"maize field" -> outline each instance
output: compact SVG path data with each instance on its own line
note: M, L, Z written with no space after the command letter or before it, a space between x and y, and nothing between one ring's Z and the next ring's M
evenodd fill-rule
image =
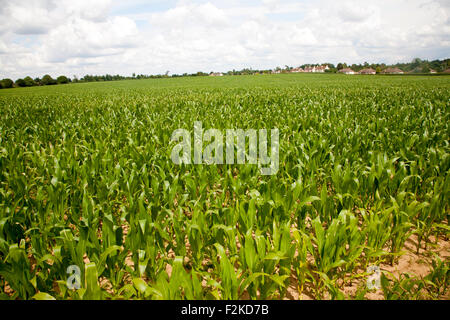
M450 76L364 76L287 74L281 75L137 80L1 90L0 95L0 299L32 299L168 299L372 299L449 299L449 277L450 113ZM279 129L279 171L273 175L262 175L257 164L175 165L171 160L171 133L180 127L192 131L195 121L202 121L204 129ZM394 271L408 248L418 257L428 261L426 275ZM380 288L368 288L366 281L371 265L381 269ZM71 287L70 276L78 288Z

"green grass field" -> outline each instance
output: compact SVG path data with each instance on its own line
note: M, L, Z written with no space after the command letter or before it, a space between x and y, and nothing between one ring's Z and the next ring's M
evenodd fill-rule
M324 299L449 299L449 260L450 76L362 76L289 74L285 75L176 78L76 84L0 90L0 299ZM262 176L257 165L174 165L171 160L171 133L178 128L193 130L195 121L202 121L204 129L280 129L279 170L276 175ZM395 271L402 258L409 254L426 268L426 274L417 274L413 268ZM370 265L381 268L380 288L368 289L366 281ZM72 264L81 270L79 279L66 272ZM78 280L80 289L69 289Z

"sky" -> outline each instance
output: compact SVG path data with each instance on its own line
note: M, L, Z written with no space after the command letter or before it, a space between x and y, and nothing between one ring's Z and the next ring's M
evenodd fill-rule
M281 0L234 0L220 1L178 0L32 0L22 1L0 0L0 78L41 77L45 74L82 77L86 74L164 74L167 70L171 74L236 70L244 68L270 69L287 65L295 67L308 63L387 63L408 62L417 57L430 60L450 58L450 0Z

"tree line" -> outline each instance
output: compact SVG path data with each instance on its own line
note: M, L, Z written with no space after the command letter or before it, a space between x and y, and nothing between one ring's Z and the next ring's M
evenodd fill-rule
M330 68L324 72L329 73L336 73L340 70L346 68L351 68L353 71L358 72L364 69L369 68L374 69L377 73L381 73L385 69L389 67L395 67L400 69L406 73L418 73L416 74L429 73L433 70L437 73L448 73L450 66L450 59L427 61L429 60L423 60L419 58L414 58L410 63L399 63L392 65L388 65L384 63L374 63L370 64L366 62L362 64L348 64L344 62L341 62L336 65L331 63L311 64L305 64L298 66L303 69L308 67L327 66ZM244 69L240 71L228 71L225 75L235 75L258 74L265 74L272 73L272 71L276 71L280 73L289 73L295 68L291 66L285 65L284 68L278 67L272 70L262 70Z
M133 73L131 77L127 76L115 75L105 74L107 75L86 75L79 79L75 74L72 79L63 75L58 77L57 79L53 79L50 75L46 75L42 78L36 78L34 79L28 76L27 77L18 79L15 81L7 78L7 79L0 80L0 89L7 88L40 86L62 84L72 83L95 82L129 80L165 78L169 78L169 71L164 74L150 75L141 74L137 74ZM185 73L181 75L175 74L171 75L170 77L197 76L207 76L210 74L199 71L201 72L190 74Z
M165 75L148 75L140 74L136 75L135 73L130 77L123 76L119 75L112 75L108 74L104 75L86 75L79 79L75 74L72 79L63 75L53 79L50 75L46 75L41 78L36 78L34 79L28 76L27 77L18 79L15 81L7 78L7 79L0 80L0 89L5 88L24 87L41 86L61 84L74 83L93 82L110 81L127 80L138 79L161 78L168 77L168 71ZM192 76L204 75L197 73Z
M58 79L53 79L50 75L46 75L41 78L36 78L34 79L28 76L24 78L20 78L14 81L8 78L4 79L0 81L0 89L4 88L23 87L42 86L47 85L66 84L71 82L71 79L65 76L60 76L56 78Z
M201 71L190 74L186 73L180 74L173 74L169 77L169 70L164 74L151 75L137 74L133 73L131 77L116 75L86 75L79 79L74 75L72 79L63 75L54 79L48 74L40 78L32 78L28 76L24 78L20 78L15 81L7 78L0 81L0 88L27 87L74 83L85 82L115 81L122 80L145 79L176 77L208 76L211 73L206 73ZM450 65L450 59L428 61L416 58L409 63L398 63L394 65L387 65L383 63L379 64L370 64L366 62L363 64L355 64L339 63L336 65L330 63L320 64L307 64L300 66L302 68L323 65L328 65L329 69L325 71L331 73L335 73L344 68L350 68L357 72L366 68L372 68L378 73L388 67L396 67L408 73L429 73L432 69L438 73L448 72ZM223 73L226 75L243 75L266 74L272 73L272 69L256 70L249 68L245 68L241 70L234 70ZM288 73L294 68L287 65L283 68L278 67L273 70L284 73Z
M332 64L326 63L321 65L328 65L330 69L325 72L333 73L345 68L350 68L354 71L358 72L364 69L369 68L374 69L378 73L389 67L395 67L400 69L406 73L429 73L432 69L438 73L442 73L450 68L450 59L427 61L429 60L423 60L419 58L414 58L411 62L407 63L399 63L392 65L388 65L384 63L374 63L370 64L366 62L362 64L356 64L338 63L336 66ZM303 65L302 68L306 67L315 66L319 65Z

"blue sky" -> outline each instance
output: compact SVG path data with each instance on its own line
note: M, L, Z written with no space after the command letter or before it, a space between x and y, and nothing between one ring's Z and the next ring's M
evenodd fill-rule
M282 0L222 1L212 0L206 1L184 0L179 1L143 0L120 1L116 0L32 0L24 2L0 0L0 78L9 77L14 79L29 75L35 77L48 73L54 76L117 73L127 75L134 73L154 74L163 73L168 70L172 73L223 71L247 67L258 68L273 68L286 65L297 66L305 63L344 62L350 63L377 62L393 63L409 61L417 56L424 59L441 59L450 57L450 1L444 0L308 0L298 1Z

